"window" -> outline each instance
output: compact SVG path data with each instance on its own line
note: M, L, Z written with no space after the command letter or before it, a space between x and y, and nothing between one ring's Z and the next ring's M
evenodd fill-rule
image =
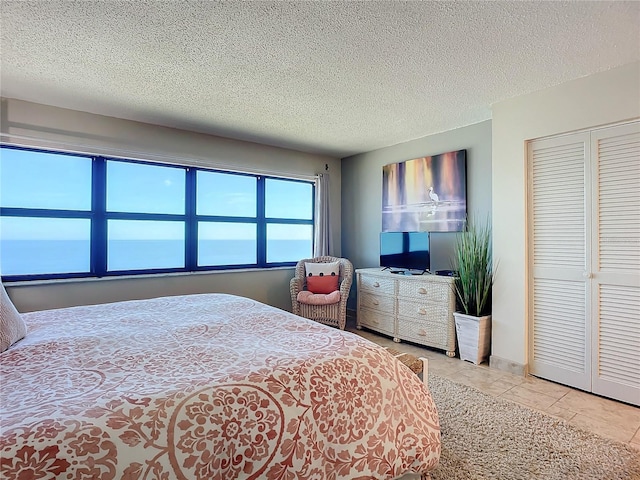
M257 177L199 170L196 175L197 189L196 210L198 215L255 218L257 213Z
M91 190L92 168L90 158L86 157L3 148L0 157L0 206L5 207L76 211L91 211Z
M76 156L16 149L2 148L0 158L0 268L3 276L16 276L86 274L91 273L91 250L92 162L90 157Z
M107 271L122 271L181 268L185 267L185 222L173 221L145 220L124 220L108 219L107 224Z
M185 188L186 168L162 166L109 160L106 163L106 184L107 188L106 205L107 211L116 212L175 214L185 214Z
M292 265L300 259L311 257L313 248L314 183L310 182L181 166L30 150L2 145L0 152L0 271L3 278L13 280L94 276Z
M196 212L198 220L198 254L197 263L198 267L233 265L249 265L258 263L258 201L258 191L259 177L210 171L198 171L196 175Z
M292 262L304 258L309 258L312 256L313 244L313 229L311 225L281 224L269 223L267 226L266 236L267 240L267 262Z
M2 276L19 275L64 274L69 273L90 272L90 220L82 218L70 218L26 217L0 217L0 230L2 237L0 244L0 253Z
M265 184L266 245L266 254L267 262L294 262L303 258L311 258L313 249L313 185L307 182L296 182L277 179L266 179Z
M257 263L257 229L255 223L198 222L198 266L248 265Z
M135 163L116 160L106 160L106 225L107 245L106 272L181 269L186 267L186 214L186 185L187 169L183 167L163 166L144 163Z

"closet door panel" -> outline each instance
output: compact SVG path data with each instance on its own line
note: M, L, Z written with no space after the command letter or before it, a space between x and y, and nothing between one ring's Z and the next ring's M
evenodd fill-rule
M599 285L598 299L599 307L599 325L597 333L597 363L594 369L593 392L640 406L640 323L636 319L640 318L640 287L627 287L603 285Z
M532 374L588 391L591 386L590 372L591 364L591 330L588 324L590 302L588 285L589 259L588 225L589 209L585 201L590 189L589 173L586 162L590 149L589 133L581 133L548 139L536 140L529 145L529 207L531 280L530 285L530 370Z
M640 123L624 125L592 131L594 221L597 226L593 235L593 323L593 392L640 406Z
M597 273L614 275L613 280L619 275L629 275L638 276L640 272L640 123L633 124L594 131L592 139L592 146L597 162L593 165L597 172L594 176L595 208L597 226L594 245L594 265Z
M585 323L585 302L587 293L584 281L575 281L544 279L535 279L534 284L534 294L536 301L534 305L533 348L535 366L530 373L582 389L590 389L587 357L589 348Z

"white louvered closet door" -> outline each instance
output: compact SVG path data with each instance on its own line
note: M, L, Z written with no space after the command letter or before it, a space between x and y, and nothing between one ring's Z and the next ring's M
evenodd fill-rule
M529 322L530 370L534 375L640 406L640 122L625 124L530 142L528 156L529 194L528 203L530 240L529 255L530 269Z
M593 392L640 406L640 122L592 131L591 147L592 155L594 221L592 263L593 353L592 369L593 375Z
M591 390L591 328L589 324L589 265L587 233L590 229L588 211L585 201L590 183L586 160L589 156L590 142L589 132L533 141L530 145L528 155L529 182L530 280L529 326L530 370L532 374L581 389Z

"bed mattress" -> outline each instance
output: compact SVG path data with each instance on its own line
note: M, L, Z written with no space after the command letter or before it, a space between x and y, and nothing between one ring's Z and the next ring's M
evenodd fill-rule
M392 479L410 471L426 475L439 463L440 435L436 407L425 385L407 368L380 347L356 335L331 328L246 298L222 294L201 294L68 308L23 314L28 330L26 337L1 354L0 452L2 478L199 479Z

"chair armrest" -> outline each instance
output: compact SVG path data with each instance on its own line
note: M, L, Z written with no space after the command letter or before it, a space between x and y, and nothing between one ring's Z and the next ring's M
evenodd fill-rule
M352 282L352 278L344 278L340 284L339 287L340 292L345 301L349 295L351 287Z
M300 291L302 291L304 284L304 279L299 277L295 277L290 280L290 290L292 306L292 313L298 315L300 312L300 308L299 304L297 300L297 296Z
M290 290L293 298L298 295L297 294L297 293L303 290L304 284L304 279L297 277L295 277L290 280Z

